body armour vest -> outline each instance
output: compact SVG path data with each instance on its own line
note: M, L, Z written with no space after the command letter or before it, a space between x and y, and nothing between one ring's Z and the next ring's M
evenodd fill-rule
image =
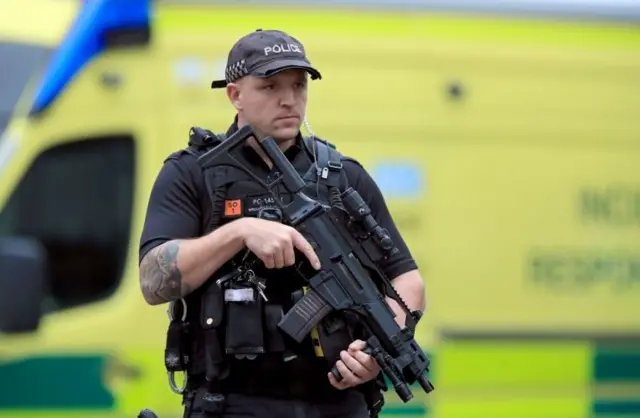
M222 380L229 374L229 361L234 359L250 361L267 354L286 361L299 355L323 356L332 364L339 359L340 350L345 349L354 338L353 328L348 326L342 315L330 314L299 347L287 342L277 327L278 322L291 306L305 294L304 280L298 277L293 268L267 269L245 249L224 265L203 286L186 297L183 302L170 305L170 323L165 354L165 364L169 373L183 371L190 375L203 375L209 382ZM205 188L212 210L211 220L202 226L205 234L227 223L243 217L257 217L274 221L282 221L282 215L275 198L286 204L291 201L291 196L282 186L275 197L240 169L228 166L213 166L202 172ZM333 145L314 137L301 139L301 149L291 162L306 183L304 194L327 204L339 198L340 192L347 188L347 177L341 170L343 161L349 158L341 155ZM185 151L198 157L219 144L225 137L200 128L192 128L189 146ZM172 383L174 391L179 392ZM266 177L267 182L274 180Z

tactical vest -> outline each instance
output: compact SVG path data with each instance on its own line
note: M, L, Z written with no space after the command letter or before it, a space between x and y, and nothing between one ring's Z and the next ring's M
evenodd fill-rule
M287 345L277 327L279 320L304 293L302 282L296 284L297 288L279 288L283 285L296 282L288 278L267 282L265 291L275 289L267 299L263 292L264 280L260 283L264 270L245 263L248 251L243 251L218 270L205 284L178 303L172 303L169 308L170 321L165 354L165 363L174 392L182 393L173 381L172 374L183 370L189 376L205 376L208 382L222 381L229 373L229 358L250 360L266 354L278 355L283 362L297 355ZM213 166L202 172L205 187L212 209L211 221L203 227L205 234L226 223L242 217L259 217L276 221L281 221L281 214L272 195L241 170L226 166ZM327 204L347 188L347 177L341 170L343 161L349 159L338 152L332 144L314 137L304 137L300 151L291 162L307 184L304 194ZM309 351L319 357L324 357L332 364L339 359L340 350L345 349L354 338L353 328L347 326L343 316L334 314L329 316L311 332ZM192 128L189 146L184 150L197 158L224 140L224 136L207 130ZM281 187L278 198L286 204L291 197L285 189ZM278 269L274 269L266 274L278 275Z

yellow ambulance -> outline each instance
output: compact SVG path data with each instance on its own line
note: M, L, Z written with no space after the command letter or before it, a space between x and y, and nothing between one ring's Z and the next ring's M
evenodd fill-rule
M140 294L137 275L138 241L150 188L165 156L186 144L189 127L197 125L224 132L234 115L223 94L208 90L209 81L222 75L228 49L239 36L257 28L280 28L301 38L324 79L310 86L309 119L315 131L361 161L376 179L427 281L428 309L417 336L433 359L432 379L437 389L427 398L416 387L414 400L403 405L391 390L383 416L456 418L535 417L581 418L640 413L640 186L640 31L637 24L514 18L407 11L379 12L256 6L216 6L214 2L106 0L2 0L0 10L0 417L133 417L146 406L163 418L180 416L180 398L170 391L162 359L167 321L164 307L147 307Z

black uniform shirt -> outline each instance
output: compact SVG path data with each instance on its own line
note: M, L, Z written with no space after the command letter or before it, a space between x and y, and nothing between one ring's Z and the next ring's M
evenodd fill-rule
M199 237L203 234L202 225L207 225L212 213L210 201L207 197L202 174L194 156L184 153L178 157L167 160L163 165L156 179L150 194L145 221L140 241L139 254L140 261L152 248L170 240ZM406 272L416 269L417 265L393 221L382 194L375 182L365 169L355 161L345 160L343 164L343 170L346 175L349 186L353 187L363 198L370 208L373 216L382 228L386 228L399 251L381 266L388 278L392 279ZM265 163L251 147L244 147L244 155L250 163L254 165L258 175L269 173L269 169ZM304 152L299 142L286 150L285 155L291 160L300 152ZM229 129L227 136L238 130L235 122Z

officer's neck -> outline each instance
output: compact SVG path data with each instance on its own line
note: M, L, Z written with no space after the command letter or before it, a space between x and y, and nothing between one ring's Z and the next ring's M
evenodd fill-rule
M256 152L262 159L267 165L270 169L273 168L273 163L267 155L254 137L250 137L247 141L247 144L256 151ZM294 139L283 141L277 141L279 147L283 152L290 147L295 143L295 137Z

